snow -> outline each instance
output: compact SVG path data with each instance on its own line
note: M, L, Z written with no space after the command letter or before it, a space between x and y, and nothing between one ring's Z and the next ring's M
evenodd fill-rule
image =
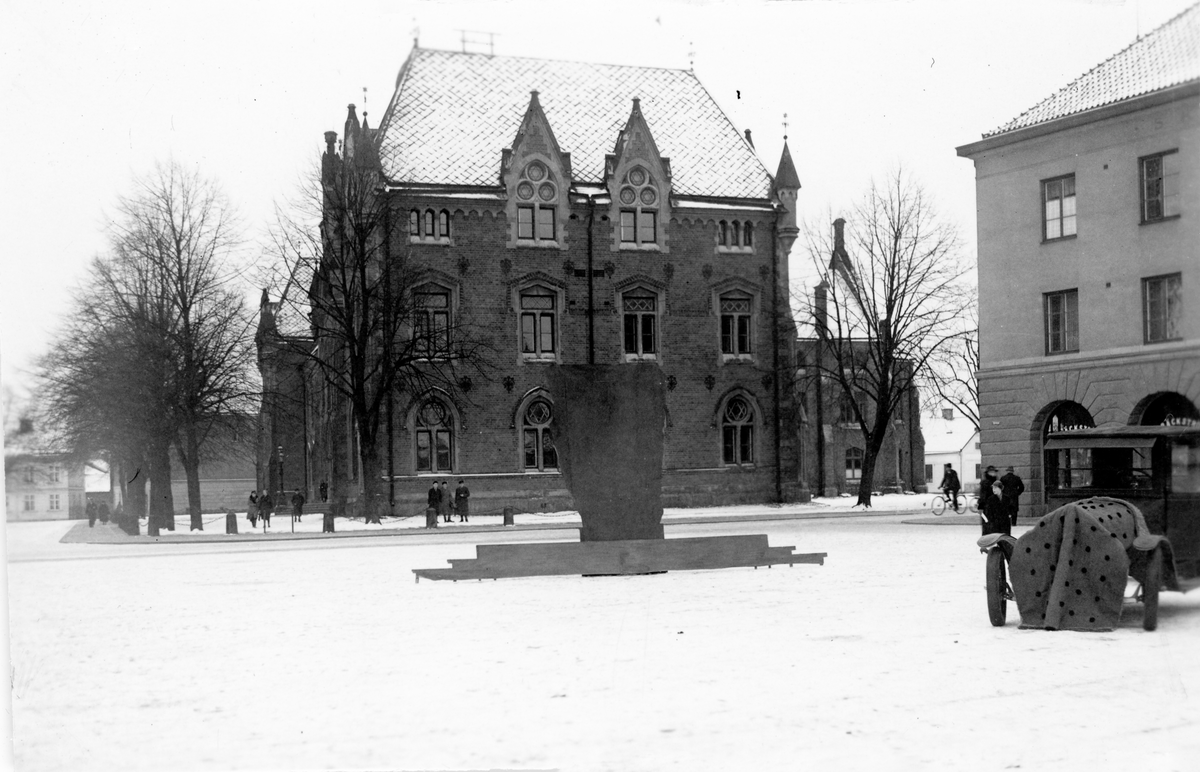
M830 553L825 565L671 573L637 577L552 577L479 582L413 582L412 569L445 566L448 558L473 557L476 543L567 539L563 531L413 532L392 537L170 544L61 544L70 523L15 523L7 525L15 756L20 770L417 769L720 770L740 769L939 770L1055 769L1194 769L1200 754L1200 594L1163 593L1157 632L1142 632L1140 606L1128 605L1118 631L1088 634L1017 630L1015 607L1004 629L988 624L976 527L914 526L904 514L741 522L667 526L668 537L765 532L773 545Z

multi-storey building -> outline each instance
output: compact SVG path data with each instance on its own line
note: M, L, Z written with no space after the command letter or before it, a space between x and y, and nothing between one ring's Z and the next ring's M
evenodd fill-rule
M1044 448L1048 433L1065 426L1110 426L1200 419L1200 150L1200 6L1193 6L1005 125L957 151L975 162L977 185L980 340L979 384L983 463L1012 466L1026 479L1033 506L1044 504L1046 491L1074 484L1087 452Z
M554 396L547 388L547 368L562 364L652 362L661 367L668 390L663 500L669 504L793 500L799 493L791 393L785 380L795 333L787 303L787 257L796 234L795 202L800 184L786 144L775 178L760 163L748 132L740 133L691 71L436 51L415 47L399 72L395 94L376 130L350 108L339 153L329 132L325 160L348 164L357 153L369 152L407 237L388 248L425 269L417 293L433 327L448 326L467 311L476 325L490 331L497 354L492 377L472 384L468 394L436 390L396 396L385 451L395 511L421 511L430 477L468 481L474 510L569 508L552 435ZM356 447L352 424L311 385L308 412L305 441L270 442L306 470L284 471L286 488L307 480L309 490L340 473L351 483L358 472L351 451L344 463L332 464L330 456ZM266 301L259 352L270 351L277 307Z
M15 431L6 437L5 458L5 505L6 517L9 521L28 520L51 520L85 517L85 496L84 465L66 454L46 445L41 434L35 430L32 419L21 418Z

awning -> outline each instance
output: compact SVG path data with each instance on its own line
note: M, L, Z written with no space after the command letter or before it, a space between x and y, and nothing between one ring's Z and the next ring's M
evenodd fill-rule
M1157 437L1103 436L1087 436L1059 437L1051 436L1045 441L1044 450L1076 449L1091 448L1139 449L1152 447L1156 443Z

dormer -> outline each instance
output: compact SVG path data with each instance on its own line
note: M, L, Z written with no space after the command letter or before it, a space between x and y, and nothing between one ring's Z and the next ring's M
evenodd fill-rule
M502 151L501 182L505 189L507 200L505 209L508 222L507 247L567 248L567 227L570 215L569 196L571 181L570 155L561 151L540 104L538 93L535 89L531 94L530 102L512 146Z
M640 100L634 97L632 110L626 125L618 136L614 152L606 156L605 182L611 197L610 220L612 227L612 249L669 252L666 225L670 219L671 174L669 160L661 156L640 108Z

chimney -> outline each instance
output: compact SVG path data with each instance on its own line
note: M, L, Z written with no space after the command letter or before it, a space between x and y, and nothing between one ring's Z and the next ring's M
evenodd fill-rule
M752 149L754 148L754 144L751 135L751 130L748 128L744 130L745 139Z
M837 218L834 222L834 252L838 254L845 254L843 229L845 222L843 218Z
M814 289L814 321L817 328L818 336L824 338L827 327L827 285L824 280Z

